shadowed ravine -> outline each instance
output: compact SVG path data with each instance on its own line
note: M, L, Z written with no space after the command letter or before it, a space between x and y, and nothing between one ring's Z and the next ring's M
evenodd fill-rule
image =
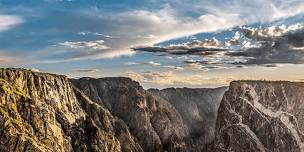
M280 81L275 82L257 81L237 81L231 82L230 86L212 89L198 88L193 89L187 88L170 88L161 90L153 89L145 90L139 83L123 77L94 79L94 78L69 79L64 76L35 72L23 69L0 69L0 151L30 151L34 152L55 151L90 151L106 152L110 151L139 152L143 151L152 152L160 152L165 151L174 152L221 151L283 152L287 151L296 152L302 152L304 148L303 142L304 138L303 132L304 128L304 83Z

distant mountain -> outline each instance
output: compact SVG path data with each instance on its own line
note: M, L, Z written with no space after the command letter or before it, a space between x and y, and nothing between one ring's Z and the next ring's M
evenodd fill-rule
M162 97L175 107L183 118L183 121L186 125L189 131L192 140L196 148L203 149L205 145L213 141L214 137L214 132L215 124L217 116L217 111L223 96L228 87L221 87L219 88L210 89L204 88L198 88L194 89L190 88L170 88L161 90L155 89L149 89L148 91L154 94L154 95Z

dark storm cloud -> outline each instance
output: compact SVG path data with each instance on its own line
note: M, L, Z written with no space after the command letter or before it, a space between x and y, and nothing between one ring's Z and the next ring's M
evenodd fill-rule
M82 73L90 73L97 72L100 70L96 69L77 69L79 70L74 70L71 72Z
M251 32L247 31L244 35L248 38L253 41L257 40L259 47L254 47L231 52L227 52L225 55L233 57L245 57L249 60L244 64L270 64L283 63L300 64L304 63L304 30L303 26L296 29L285 32L282 30L287 30L285 29L276 27L275 30L271 32L265 30L258 30ZM274 31L278 32L279 33L274 33Z
M228 49L223 47L223 43L222 45L218 40L214 39L210 39L212 40L196 41L194 41L190 43L179 45L162 46L158 46L138 47L132 49L136 51L141 51L157 53L166 53L174 55L196 55L211 56L217 54L221 52L227 51Z
M223 64L246 65L262 65L266 67L273 67L277 64L291 63L292 64L300 64L304 63L304 26L300 24L288 26L275 26L264 28L241 28L237 32L241 34L239 37L230 39L225 42L219 42L215 39L202 41L196 41L181 45L146 47L135 48L136 51L143 51L157 53L162 53L174 55L193 55L202 56L204 60L198 61L183 61L187 64ZM236 41L239 43L231 43L231 41Z

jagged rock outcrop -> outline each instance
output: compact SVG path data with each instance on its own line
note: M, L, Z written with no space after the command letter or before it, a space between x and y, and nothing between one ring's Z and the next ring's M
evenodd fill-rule
M76 80L70 80L74 85L81 90L96 103L103 105L109 109L113 115L122 119L129 127L131 132L138 140L145 151L157 152L158 151L187 151L187 143L189 135L186 127L183 122L181 117L174 107L162 98L153 95L142 88L139 83L127 78L103 78L99 79L87 78L83 78Z
M304 83L288 82L280 81L276 82L258 81L236 81L230 83L229 91L226 92L224 96L218 111L218 116L216 126L216 138L213 145L212 151L238 151L265 152L283 152L287 151L294 152L304 152L304 137L303 133L304 129Z
M304 152L304 83L289 82L281 81L276 82L258 81L232 81L229 88L225 93L226 88L208 89L190 89L186 88L176 89L172 88L161 90L151 89L147 92L136 82L128 78L103 78L99 79L83 78L76 80L69 80L64 76L42 73L21 69L0 69L0 151L15 151L44 152L52 151L67 152L73 151L120 152L126 152L197 151L226 151L279 152L283 151ZM213 138L213 131L216 115L217 115L214 141L210 143ZM221 99L220 105L217 113L215 113ZM206 149L205 144L209 144Z
M67 78L63 76L34 72L22 69L0 69L0 151L31 151L35 152L60 151L64 152L75 151L142 151L139 145L134 141L134 137L131 136L125 124L120 120L112 116L110 112L101 106L96 104L91 101L80 92L72 88Z
M227 89L227 87L221 87L219 88L213 88L215 89L207 88L169 88L160 90L156 89L149 89L148 91L152 93L157 96L159 96L170 102L178 111L182 117L189 131L191 139L193 142L193 148L198 151L205 147L203 146L213 141L215 124L217 116L217 111L221 101L224 93Z
M121 150L125 152L142 152L143 150L134 137L130 134L128 126L121 120L116 117L113 117L111 113L105 108L97 104L92 101L83 93L79 90L77 88L73 87L77 98L81 106L87 114L88 115L90 119L94 120L93 122L98 126L97 129L101 128L107 132L109 132L116 137L118 141L121 146ZM107 151L111 151L109 148ZM76 143L76 145L78 144L80 143ZM87 137L91 138L90 136ZM94 133L93 136L94 138Z

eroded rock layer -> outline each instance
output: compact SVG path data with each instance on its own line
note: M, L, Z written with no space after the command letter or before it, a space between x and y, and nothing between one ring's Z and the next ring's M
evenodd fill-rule
M187 139L189 135L188 131L181 117L175 108L165 100L146 91L136 82L128 78L103 78L99 79L87 78L83 78L76 80L71 80L75 86L81 90L96 103L103 105L109 109L112 114L122 119L129 127L132 133L138 140L145 151L157 152L158 151L187 151Z
M153 152L212 151L219 152L223 151L282 152L288 151L295 152L304 152L304 83L287 82L281 81L277 82L255 81L235 81L231 83L229 88L204 89L172 88L161 90L151 89L146 91L138 83L127 78L103 78L99 79L83 78L76 80L69 80L64 76L42 73L21 69L0 69L0 151L15 151L46 152L51 151L68 152L72 151L81 152L91 151L102 152ZM215 138L214 135L214 124L215 126Z
M229 89L224 96L218 111L218 116L216 124L216 139L214 143L213 151L232 151L273 152L283 152L287 151L296 152L304 152L304 138L303 134L304 128L304 83L296 83L280 81L278 82L254 81L237 81L231 83Z
M125 124L117 118L114 118L108 110L92 102L80 92L75 93L67 78L63 76L34 72L22 69L0 69L0 151L34 151L32 152L60 151L64 152L73 151L143 151L140 147L134 140Z
M207 144L213 141L215 124L217 115L217 111L224 93L227 89L227 87L222 87L220 88L209 89L207 88L169 88L161 90L155 89L149 89L148 91L154 94L154 95L162 97L175 107L178 111L182 117L184 122L188 128L193 145L194 150L201 150Z

